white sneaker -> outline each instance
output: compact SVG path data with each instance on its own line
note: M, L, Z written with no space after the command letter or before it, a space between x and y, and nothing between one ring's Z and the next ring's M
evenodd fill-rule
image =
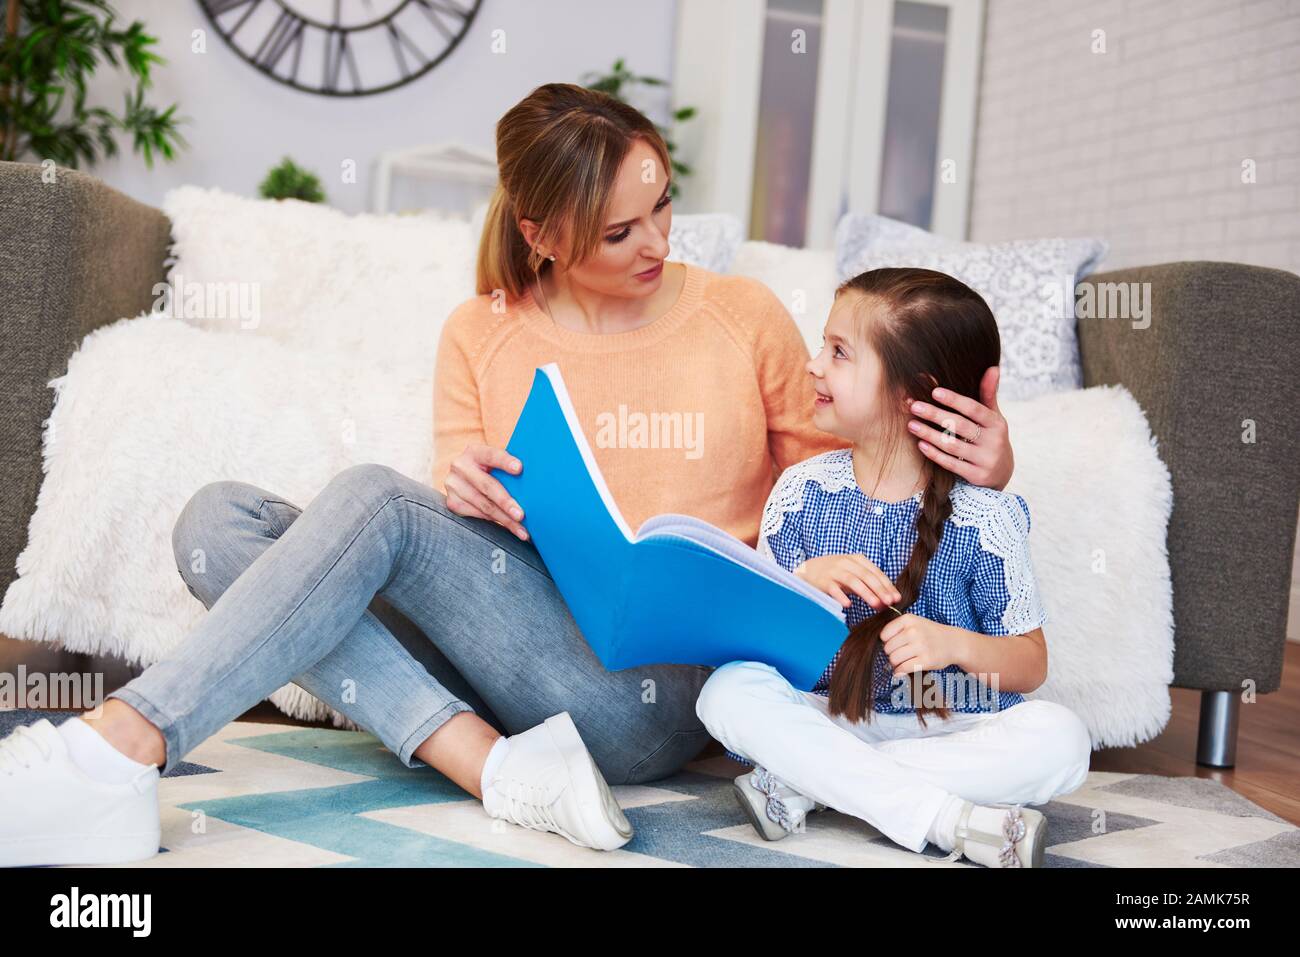
M734 780L734 789L738 803L760 835L769 841L778 840L797 830L802 830L806 814L816 810L822 810L826 807L776 779L767 769L756 767L753 771L739 776Z
M30 726L20 727L0 742L0 857L0 866L119 863L148 859L159 851L160 821L157 793L158 769L153 765L128 784L108 784L90 778L72 761L62 735L48 719L41 719Z
M509 749L483 795L483 807L490 816L532 829L558 833L576 845L604 850L613 850L629 842L634 832L586 748L568 712L563 712L530 729L509 737Z

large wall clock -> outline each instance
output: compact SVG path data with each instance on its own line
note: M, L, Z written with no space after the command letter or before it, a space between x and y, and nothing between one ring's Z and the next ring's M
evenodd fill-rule
M383 92L406 84L435 68L457 46L475 17L482 0L198 0L219 34L241 57L268 76L295 89L326 95L357 96Z

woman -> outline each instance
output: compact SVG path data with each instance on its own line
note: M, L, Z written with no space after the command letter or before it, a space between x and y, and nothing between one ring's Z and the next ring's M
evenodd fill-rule
M158 846L156 780L197 744L290 680L369 730L407 765L428 764L483 801L489 815L607 850L627 842L632 830L605 785L655 781L694 757L709 738L694 709L709 667L668 664L607 673L587 646L526 533L526 519L490 470L526 468L502 450L538 365L557 360L590 440L601 415L656 412L694 416L708 441L691 450L637 441L591 441L599 466L630 525L665 510L695 514L754 544L763 502L782 468L844 443L805 424L814 395L803 371L808 352L778 298L759 282L665 261L671 217L667 146L649 119L609 96L569 84L546 84L511 109L496 126L500 181L481 238L476 295L449 316L437 353L434 486L373 463L346 468L303 510L264 489L233 481L210 482L187 503L172 534L179 571L190 589L211 611L173 653L109 696L97 721L23 727L0 745L0 829L0 863L114 862L148 857ZM1005 485L1013 463L1004 421L995 409L996 370L990 369L982 396L992 409L959 397L953 410L918 405L916 414L945 427L946 435L918 421L918 437L962 451L956 457L923 442L924 454L979 484ZM378 596L414 622L440 653L429 673L369 608Z

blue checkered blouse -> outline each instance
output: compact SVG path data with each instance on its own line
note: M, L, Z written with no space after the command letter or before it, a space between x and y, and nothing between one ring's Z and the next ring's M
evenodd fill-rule
M1021 496L980 486L958 479L951 493L952 512L945 523L936 554L930 560L918 599L910 608L900 610L987 635L1018 635L1034 630L1048 620L1037 589L1028 546L1029 508ZM826 452L785 469L766 502L757 545L759 551L791 571L806 559L832 554L862 553L892 580L899 579L916 541L915 519L923 493L893 504L869 497L858 487L852 465L851 447ZM1017 692L997 692L953 664L940 670L945 703L953 712L972 713L999 710L1025 701ZM892 666L882 649L877 652L873 677L875 712L896 714L915 713L909 702L909 679L892 675ZM845 620L850 629L875 611L860 597L851 593ZM829 696L829 680L838 659L838 652L812 690Z

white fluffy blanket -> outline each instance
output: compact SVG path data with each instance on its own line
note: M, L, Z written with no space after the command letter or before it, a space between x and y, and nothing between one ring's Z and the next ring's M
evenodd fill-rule
M29 543L16 562L19 574L0 607L0 632L15 638L56 642L73 651L119 656L135 664L149 664L166 655L206 612L180 580L170 545L171 528L191 493L216 479L239 479L276 491L303 508L338 470L359 462L380 461L427 483L432 467L432 369L403 365L366 372L343 354L290 348L265 337L216 334L173 319L146 316L123 320L92 332L71 360L67 374L53 381L58 398L45 432L44 479L29 529ZM288 714L309 719L332 715L337 725L352 725L296 686L288 684L270 699Z
M1035 573L1050 621L1043 627L1049 650L1049 678L1031 697L1042 697L1072 707L1089 726L1095 747L1131 746L1159 735L1169 720L1174 645L1173 604L1166 535L1173 500L1169 471L1160 459L1144 414L1128 389L1104 386L1000 404L1010 428L1017 466L1007 490L1024 495L1031 512L1030 546Z

